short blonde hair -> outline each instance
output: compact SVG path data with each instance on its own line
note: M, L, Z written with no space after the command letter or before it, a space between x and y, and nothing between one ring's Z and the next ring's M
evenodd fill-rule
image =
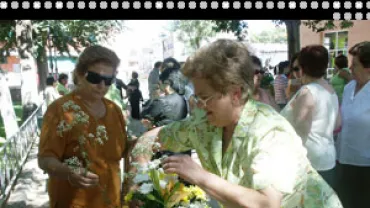
M84 49L84 50L80 55L77 62L76 67L73 74L73 81L76 85L77 83L77 78L76 80L77 75L83 76L88 71L88 67L98 63L103 63L113 67L115 73L120 63L120 59L118 57L115 52L105 47L98 45L93 45L95 46L90 46Z
M253 89L254 84L253 83L254 71L249 51L244 44L232 40L224 39L220 39L198 50L193 56L189 57L182 68L183 74L189 78L204 78L209 80L212 88L225 95L230 88L231 87L236 85L241 87L242 91L242 100L245 102Z

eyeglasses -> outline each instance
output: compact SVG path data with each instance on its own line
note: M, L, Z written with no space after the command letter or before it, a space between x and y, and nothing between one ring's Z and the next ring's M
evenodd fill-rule
M207 102L214 98L216 95L209 96L208 98L204 99L202 99L195 95L193 95L194 100L196 103L197 104L202 105L200 106L205 108L207 106Z
M260 74L264 74L266 72L263 70L255 70L254 74L256 75Z
M86 80L90 83L93 84L100 84L103 79L106 86L110 86L115 80L115 76L104 76L94 72L88 71L87 72Z
M293 67L292 70L297 72L298 71L300 70L299 67Z

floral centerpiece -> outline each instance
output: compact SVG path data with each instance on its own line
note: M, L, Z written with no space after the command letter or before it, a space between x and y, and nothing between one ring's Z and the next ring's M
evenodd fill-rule
M165 174L162 168L160 167L161 159L150 161L146 166L140 166L135 164L138 170L137 175L133 178L133 182L139 186L137 190L129 192L125 197L125 202L128 203L132 200L138 200L144 203L143 208L188 208L205 208L209 207L207 203L207 197L205 192L196 186L187 186L179 180L178 176L173 174Z
M125 197L126 204L133 200L141 201L144 204L140 207L142 208L209 208L207 195L203 190L196 186L191 185L187 185L179 179L178 175L174 174L166 174L161 166L162 160L168 157L165 155L160 158L151 161L147 164L143 166L136 163L130 164L135 167L137 171L132 180L133 182L138 188L128 193ZM153 151L148 151L148 146L154 146L154 150L159 149L160 145L159 143L152 143L152 145L148 145L150 141L142 146L138 144L131 153L135 155L140 154L147 154L154 155Z

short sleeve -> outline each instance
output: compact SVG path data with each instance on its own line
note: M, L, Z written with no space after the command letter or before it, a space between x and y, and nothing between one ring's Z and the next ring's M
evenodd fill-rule
M258 150L257 154L252 162L251 166L253 173L253 189L258 190L264 189L271 186L283 193L292 193L297 182L304 172L307 165L307 160L304 160L304 149L298 136L279 130L272 130L262 138L257 146Z
M62 136L57 134L57 129L62 117L60 111L61 107L57 102L53 102L48 108L43 118L43 122L41 131L38 157L53 157L61 160L66 147L66 137L68 133L64 133Z
M122 129L123 133L123 139L118 143L121 145L123 152L122 151L122 156L125 156L123 155L128 154L127 139L128 139L127 135L126 126L126 122L123 114L121 108L120 110L119 106L115 105L115 109L119 115L120 125L119 127ZM120 138L119 136L118 138Z
M166 149L170 151L177 152L181 152L186 151L193 148L190 141L190 137L192 134L194 128L191 127L193 123L193 121L190 116L187 119L179 121L175 121L163 127L160 131L158 136L159 136L160 141L164 147Z

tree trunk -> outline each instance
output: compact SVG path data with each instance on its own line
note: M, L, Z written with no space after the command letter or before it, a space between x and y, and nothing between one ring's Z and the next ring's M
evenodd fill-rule
M48 76L49 72L48 68L48 64L46 56L46 54L42 55L39 56L41 57L37 59L37 69L39 77L40 82L39 87L39 92L43 91L46 87L46 79Z
M299 20L285 20L286 28L287 32L288 50L288 56L289 60L290 60L292 56L296 53L300 51L300 27L301 21Z

